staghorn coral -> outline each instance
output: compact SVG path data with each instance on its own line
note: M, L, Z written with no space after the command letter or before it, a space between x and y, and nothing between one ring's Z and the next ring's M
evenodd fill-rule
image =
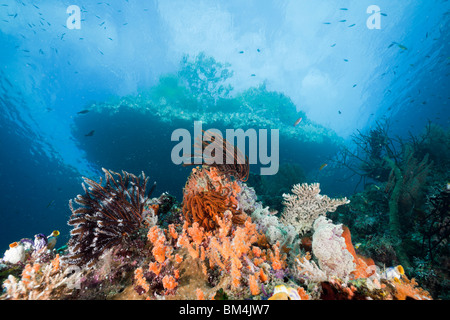
M308 184L304 183L294 185L292 189L292 194L283 194L285 208L284 209L280 221L286 226L292 225L300 235L304 234L310 230L314 221L320 216L322 216L329 212L335 211L338 206L349 203L348 198L338 199L332 199L324 195L320 195L320 187L319 183Z
M92 267L96 261L105 250L120 243L124 237L128 236L134 232L140 227L145 215L145 207L149 196L155 188L155 183L148 193L146 191L148 179L143 172L139 177L123 171L122 175L102 168L105 174L105 185L100 178L100 184L87 178L83 179L89 187L82 185L86 195L78 195L74 202L81 206L74 210L71 200L69 204L72 214L68 224L75 227L71 232L71 237L68 243L69 255L65 256L67 263L82 266ZM116 181L113 176L117 177Z

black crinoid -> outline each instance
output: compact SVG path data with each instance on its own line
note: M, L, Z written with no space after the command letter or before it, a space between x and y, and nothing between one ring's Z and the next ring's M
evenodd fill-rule
M148 179L143 172L139 177L122 170L122 175L102 168L105 174L105 182L103 186L101 177L99 183L83 177L84 181L88 186L88 188L82 183L85 194L76 196L75 203L79 205L75 210L71 199L69 203L72 214L68 223L75 228L71 232L71 237L68 243L69 253L65 258L68 263L80 266L92 267L103 252L107 249L120 243L140 227L145 213L145 206L157 183L146 193Z

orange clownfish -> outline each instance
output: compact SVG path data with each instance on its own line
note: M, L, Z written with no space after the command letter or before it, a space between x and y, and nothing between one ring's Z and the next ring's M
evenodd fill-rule
M294 127L298 125L302 120L302 117L301 117L299 118L298 118L294 124Z

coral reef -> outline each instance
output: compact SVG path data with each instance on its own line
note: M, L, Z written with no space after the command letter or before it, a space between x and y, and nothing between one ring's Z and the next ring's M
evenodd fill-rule
M448 250L444 244L448 242L450 236L446 231L446 224L444 216L448 216L448 205L436 210L436 205L445 198L445 193L448 187L450 164L448 160L450 131L429 122L424 131L416 136L411 134L407 137L393 137L389 131L389 122L378 122L376 127L366 134L360 133L354 136L356 150L345 149L337 159L337 162L351 173L347 178L358 175L365 184L364 190L352 196L349 206L337 208L337 212L330 214L334 221L338 221L348 225L359 244L359 251L386 265L399 264L403 265L407 274L416 278L436 297L448 298L449 279L446 264ZM433 197L440 200L433 204Z
M408 279L401 266L381 269L374 261L357 254L348 228L325 217L327 212L334 212L337 207L348 203L347 199L332 199L320 194L319 184L296 184L291 195L286 195L284 216L280 218L258 201L254 190L241 181L233 178L230 171L223 173L216 167L205 166L193 168L185 187L183 205L179 205L174 198L164 192L159 198L150 198L146 188L148 178L135 176L124 171L122 175L105 170L105 184L85 179L90 188L83 187L86 192L85 196L78 196L76 202L81 206L73 211L70 221L77 231L72 236L66 250L50 248L36 249L40 254L29 254L23 261L6 261L11 272L3 283L4 292L1 299L197 299L201 300L248 299L260 300L369 299L431 299L430 294L418 286L416 279ZM300 222L296 225L288 225L288 219ZM311 243L301 236L311 234Z

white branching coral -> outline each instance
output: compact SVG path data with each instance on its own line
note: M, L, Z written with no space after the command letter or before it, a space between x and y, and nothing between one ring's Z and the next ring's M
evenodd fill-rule
M344 280L345 281L349 279L351 272L355 270L356 266L352 254L347 249L345 240L342 236L343 231L342 224L336 225L322 215L314 223L314 233L312 239L312 250L314 255L318 260L320 269L326 273L328 277L336 277Z
M325 195L320 195L320 187L319 183L308 184L304 183L294 185L292 189L292 194L283 194L284 201L283 203L285 207L283 211L280 219L283 224L287 226L293 226L300 235L304 234L312 228L312 224L319 216L323 216L328 212L334 212L338 206L351 202L347 198L337 199L332 199Z

